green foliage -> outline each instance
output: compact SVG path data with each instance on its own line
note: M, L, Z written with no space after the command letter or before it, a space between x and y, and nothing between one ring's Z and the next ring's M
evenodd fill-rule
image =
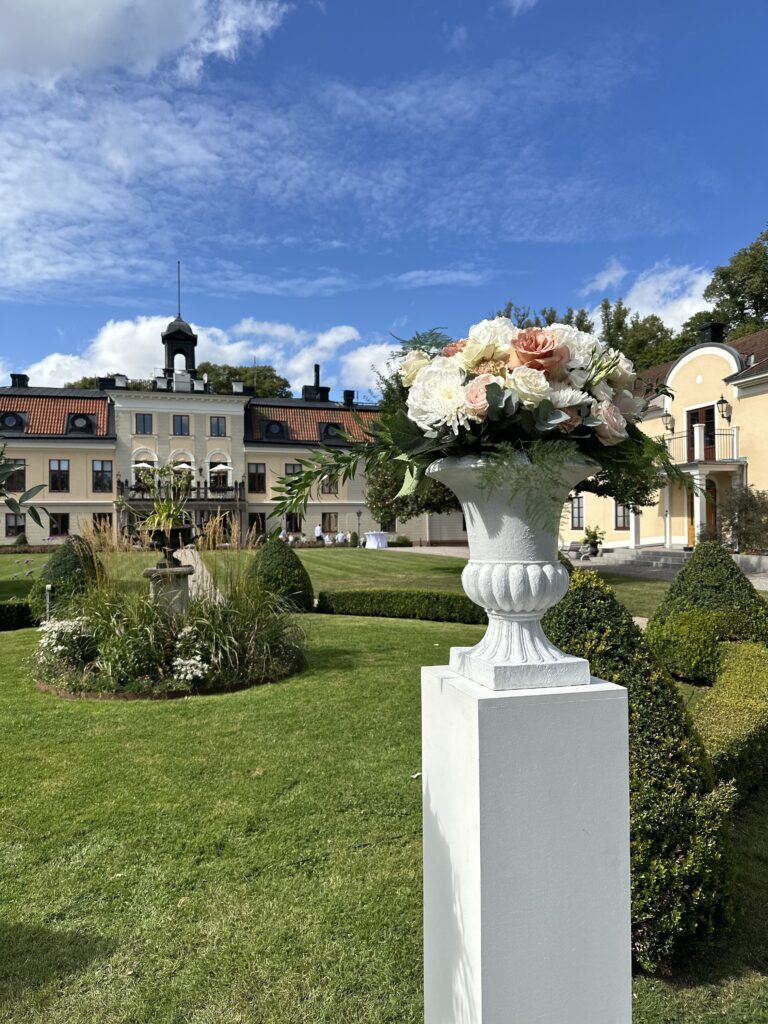
M704 298L714 306L716 318L732 329L746 322L756 325L755 330L768 324L768 230L764 230L750 244L734 253L727 264L715 268L711 282L704 291Z
M511 320L518 328L543 327L556 323L571 325L586 333L592 333L594 329L594 323L590 318L589 312L584 308L574 309L570 306L560 316L554 307L545 307L537 312L532 310L530 306L520 306L509 300L504 307L492 315L496 317L505 317Z
M357 548L359 545L359 537L357 532L353 530L350 532L349 539L349 546L352 548Z
M731 612L716 612L699 609L671 613L664 621L654 620L647 627L645 637L655 657L672 674L687 681L713 683L721 667L723 655L723 640L728 638L732 632L733 618Z
M407 537L403 535L397 535L388 542L389 547L401 547L408 548L413 547L412 541Z
M51 609L64 606L73 596L83 591L88 585L101 579L103 575L103 567L89 542L77 536L68 539L54 550L30 589L28 600L34 617L38 622L46 616L46 585L51 584Z
M36 658L37 675L42 682L72 692L136 693L146 695L186 692L192 693L257 685L278 680L300 669L304 662L304 635L284 601L264 589L256 579L244 577L228 592L226 602L207 597L193 598L186 614L175 614L153 600L147 591L104 584L89 589L69 604L70 619L56 618L44 624Z
M648 971L668 967L682 946L695 937L711 933L727 917L729 866L728 822L734 793L727 785L712 786L710 766L674 683L658 668L640 632L608 586L595 573L574 570L568 595L543 618L548 637L569 654L588 658L595 676L627 687L629 707L633 948L636 961Z
M8 494L8 481L16 471L17 465L16 460L7 458L5 454L5 446L0 443L0 498L11 513L17 514L22 513L28 514L35 524L42 526L41 512L47 514L44 509L36 507L30 503L32 498L42 490L44 485L40 484L28 489L18 497Z
M122 373L119 371L110 371L98 376L85 376L64 385L65 388L89 389L98 389L99 377L110 378ZM133 391L147 391L151 390L153 382L151 379L137 379L127 378L126 390Z
M752 487L733 486L719 495L717 512L719 529L723 537L729 541L737 551L749 553L761 553L768 550L768 491L756 489Z
M730 613L734 638L760 641L768 637L768 609L758 593L727 551L716 541L703 541L698 544L676 577L649 624L653 628L674 613L695 609Z
M270 538L265 545L256 551L253 556L250 571L265 589L289 602L293 607L303 611L312 611L314 602L314 595L311 580L307 571L294 551L279 538Z
M29 544L25 533L21 532L23 533L18 534L13 542L14 546L25 547Z
M558 560L560 564L564 567L570 576L574 569L573 563L571 561L562 551L558 551Z
M35 625L29 602L13 599L0 602L0 632L27 628Z
M356 590L352 591L321 591L318 596L318 613L409 619L476 624L484 624L488 621L485 612L464 595L435 591L407 590Z
M221 394L231 394L233 381L241 381L245 386L254 388L255 395L261 397L291 397L292 393L289 381L277 373L271 365L234 366L203 361L197 367L198 378L202 379L204 374L208 374L208 384L211 391Z
M712 690L694 706L694 720L709 754L717 779L734 780L740 797L768 781L768 652L762 644L748 643L727 645L723 657L723 667Z

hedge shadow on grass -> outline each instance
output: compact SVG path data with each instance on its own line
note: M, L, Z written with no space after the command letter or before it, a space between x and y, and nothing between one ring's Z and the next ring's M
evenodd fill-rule
M63 931L39 925L0 922L0 1007L7 1006L29 991L40 988L53 980L82 971L97 959L105 959L114 950L114 943L104 937L77 931Z

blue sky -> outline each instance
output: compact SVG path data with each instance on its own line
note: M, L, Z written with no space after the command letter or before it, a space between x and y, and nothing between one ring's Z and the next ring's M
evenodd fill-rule
M326 382L365 391L390 347L390 336L441 325L456 337L511 298L520 304L594 307L603 295L623 296L642 313L657 312L675 327L698 308L712 268L761 231L768 220L762 72L768 13L764 0L685 3L573 0L84 0L5 0L0 25L0 372L28 368L35 384L56 384L89 371L145 375L160 362L159 330L175 313L175 261L183 263L183 313L200 331L200 357L227 361L270 361L298 387L320 360Z

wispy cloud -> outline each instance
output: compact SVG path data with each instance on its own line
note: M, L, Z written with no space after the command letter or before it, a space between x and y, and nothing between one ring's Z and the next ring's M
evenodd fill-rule
M49 86L62 79L109 69L121 69L146 77L164 63L173 62L182 78L196 81L207 58L234 59L244 42L257 43L278 28L288 11L288 4L275 0L97 0L3 0L3 30L0 34L0 81L26 80Z
M470 286L482 284L489 280L492 275L487 271L439 269L408 271L388 279L394 286L407 289L436 286Z
M611 257L603 268L599 271L585 284L580 293L584 296L613 289L623 281L628 273L627 268L615 257Z
M457 53L463 51L467 45L469 35L466 26L462 24L458 24L451 27L444 25L442 32L443 45L446 51L450 53Z
M539 0L502 0L503 6L509 9L514 16L524 13L534 7Z
M692 314L708 308L702 293L711 280L711 272L705 268L688 265L674 265L667 262L660 262L639 275L626 293L625 300L630 307L644 316L652 313L657 315L669 326L677 330Z

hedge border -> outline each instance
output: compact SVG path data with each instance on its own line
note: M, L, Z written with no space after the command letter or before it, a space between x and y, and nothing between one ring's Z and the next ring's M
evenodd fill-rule
M483 609L476 605L465 595L451 592L419 590L373 590L319 591L315 609L317 613L451 622L473 625L487 625L487 616Z
M5 600L0 602L0 632L10 631L32 627L37 625L28 601L16 599Z

